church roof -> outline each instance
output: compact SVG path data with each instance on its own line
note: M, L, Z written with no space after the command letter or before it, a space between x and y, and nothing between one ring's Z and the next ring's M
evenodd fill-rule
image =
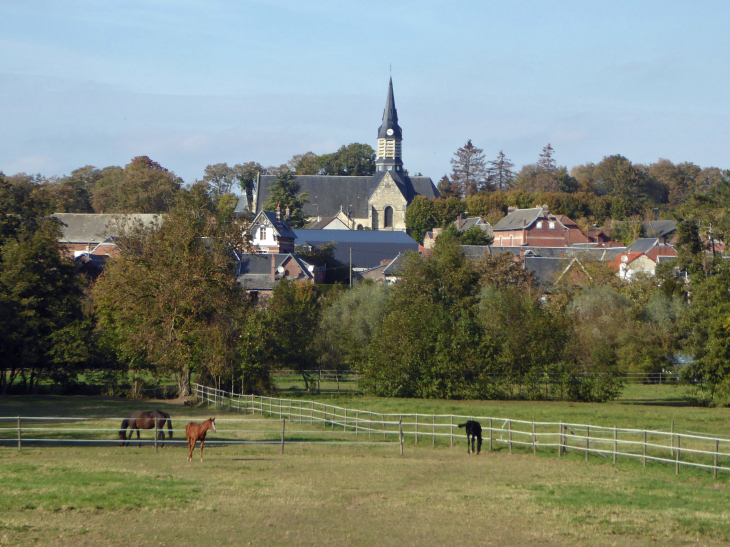
M378 138L402 139L402 131L398 123L397 111L395 105L393 92L392 77L389 83L388 93L385 106L382 123L378 131ZM390 135L387 134L387 129L392 129L394 134Z
M432 199L439 195L430 177L408 177L394 171L381 171L371 176L347 176L303 175L295 176L295 180L300 186L300 192L307 192L309 202L303 208L304 214L309 217L325 216L335 216L341 209L355 218L368 218L368 200L379 184L386 173L390 173L404 197L410 203L417 194ZM256 196L256 210L260 211L268 200L271 186L277 177L270 175L262 175L259 179L259 184Z
M334 257L342 263L349 264L351 248L353 267L364 268L370 268L378 266L385 259L391 259L407 251L418 252L418 243L403 231L339 230L317 230L295 229L296 238L296 245L305 245L317 247L335 242Z

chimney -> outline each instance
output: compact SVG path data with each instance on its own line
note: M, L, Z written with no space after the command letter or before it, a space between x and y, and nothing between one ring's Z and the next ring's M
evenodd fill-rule
M271 254L271 281L275 280L276 268L276 258L275 254Z
M288 206L287 205L285 213L285 216L287 223L290 219L290 207Z
M462 218L460 213L457 217L457 228L460 232L461 231L462 225Z
M277 206L276 217L278 222L281 222L281 206L280 202Z
M519 208L515 206L508 206L507 214L510 214L514 212Z
M526 225L526 219L523 215L522 220L522 226L525 227Z
M549 212L549 206L546 204L545 204L540 207L542 207L542 211L545 216L547 216Z

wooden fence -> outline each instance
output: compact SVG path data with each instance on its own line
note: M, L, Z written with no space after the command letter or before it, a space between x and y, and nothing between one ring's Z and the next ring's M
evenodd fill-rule
M614 464L619 457L641 461L644 467L648 461L674 465L676 474L682 466L711 470L716 478L719 472L730 472L730 438L689 432L654 430L609 427L565 422L534 422L501 417L419 414L386 414L357 409L350 409L313 401L234 394L195 384L193 393L197 399L217 408L272 417L298 424L317 424L332 431L336 430L369 440L380 437L384 440L409 438L415 444L422 443L454 445L454 438L463 442L464 432L458 429L458 424L470 419L479 420L483 430L483 450L552 451L559 457L569 452L584 454L587 462L591 457L610 458Z

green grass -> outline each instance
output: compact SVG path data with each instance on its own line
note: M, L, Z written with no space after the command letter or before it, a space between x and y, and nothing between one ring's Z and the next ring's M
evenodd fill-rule
M20 453L14 445L0 445L0 545L125 545L506 545L726 545L730 540L730 488L727 474L714 481L710 472L683 468L677 477L672 466L622 459L614 466L609 459L591 455L589 463L575 450L560 458L554 451L484 451L477 457L467 457L463 437L458 437L453 448L442 442L432 448L427 433L417 446L409 439L402 458L396 445L287 445L283 456L278 445L205 446L205 462L186 462L187 448L170 444L156 452L149 446L120 448L115 445L25 446ZM330 404L388 412L449 413L533 418L539 416L575 421L603 422L640 428L676 419L676 429L728 428L728 410L672 406L676 388L637 385L629 398L604 405L491 401L439 401L397 400L354 397L319 397ZM162 401L131 401L93 397L0 397L0 415L119 417L134 409L158 408L172 413L178 440L182 417L230 417L223 409L181 407ZM248 439L275 435L280 421L246 423ZM291 422L292 439L301 431L321 429ZM223 438L225 433L210 434L209 441ZM219 430L233 427L223 421ZM323 438L345 438L340 434Z

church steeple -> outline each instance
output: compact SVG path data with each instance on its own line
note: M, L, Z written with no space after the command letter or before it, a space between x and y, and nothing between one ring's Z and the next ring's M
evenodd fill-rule
M376 162L376 167L377 171L394 170L402 173L403 169L401 155L401 150L402 130L398 124L398 120L393 91L392 78L389 83L388 93L381 126L378 131L378 142Z

